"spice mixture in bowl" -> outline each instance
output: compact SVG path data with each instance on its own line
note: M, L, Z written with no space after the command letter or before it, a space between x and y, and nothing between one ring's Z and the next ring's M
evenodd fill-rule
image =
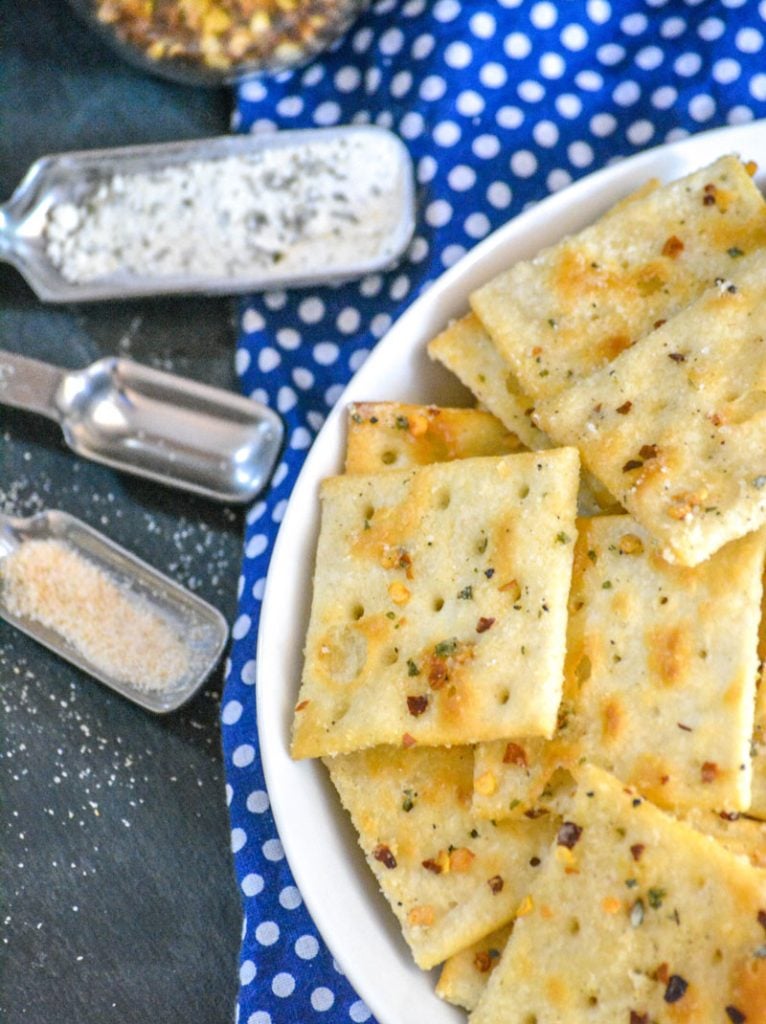
M70 0L71 5L127 60L159 75L191 84L219 85L262 72L276 72L301 65L326 48L344 33L355 18L368 6L369 0Z

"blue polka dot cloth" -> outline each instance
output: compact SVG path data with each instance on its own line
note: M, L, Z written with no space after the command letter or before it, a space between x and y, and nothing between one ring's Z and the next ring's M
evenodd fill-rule
M753 0L437 0L378 0L333 50L303 70L240 85L232 127L243 132L370 122L393 129L409 148L417 171L418 227L405 259L393 270L338 287L267 293L250 299L242 306L236 362L244 392L278 410L287 423L288 443L267 495L249 510L237 616L221 716L234 859L244 912L237 1020L242 1024L369 1021L371 1014L332 959L305 908L286 861L271 813L260 763L255 720L255 640L270 551L300 466L330 407L378 339L425 287L487 234L536 201L612 161L704 129L766 117L766 2Z

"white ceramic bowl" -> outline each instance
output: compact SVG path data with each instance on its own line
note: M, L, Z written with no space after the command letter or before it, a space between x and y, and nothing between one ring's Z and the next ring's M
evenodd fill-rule
M312 917L338 963L381 1024L455 1024L466 1020L463 1012L440 1001L433 993L435 978L416 969L393 916L363 858L354 833L320 762L294 762L289 755L290 727L302 669L302 653L309 613L314 557L319 520L318 487L321 478L342 471L345 439L345 408L350 401L379 400L465 404L466 392L426 356L426 343L453 318L467 311L469 293L506 267L590 223L608 207L653 176L671 181L733 151L766 167L766 121L704 133L681 142L652 149L593 174L539 203L492 234L439 279L393 326L349 384L317 438L294 489L273 553L264 598L257 653L257 718L262 757L272 807L288 861Z

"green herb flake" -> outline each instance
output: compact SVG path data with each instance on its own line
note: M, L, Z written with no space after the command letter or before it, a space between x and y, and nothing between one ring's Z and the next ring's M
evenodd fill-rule
M403 415L399 415L396 417L395 424L397 429L405 430L409 429L409 422L407 417Z
M589 559L594 565L597 561L597 552L591 548L587 553Z
M727 250L727 254L732 258L738 258L744 256L744 251L736 246L732 246Z
M652 909L658 909L662 906L663 901L667 894L666 890L658 887L649 888L647 895L649 904Z
M404 812L409 813L415 805L414 798L417 795L410 789L405 789L403 792L402 809Z
M408 675L410 677L414 677L420 675L420 670L416 664L412 659L408 659L407 663Z
M395 619L396 615L396 613L392 611L390 611L386 613L386 617L391 620Z
M607 580L602 585L602 589L603 589L607 590L612 589L612 585L611 581Z
M636 878L630 878L625 880L625 884L627 888L634 888L638 884Z
M447 657L456 653L458 645L457 639L453 637L447 640L437 643L434 648L434 652L437 657Z
M469 600L473 599L473 589L471 585L467 585L457 595L458 599Z
M566 532L562 531L556 535L556 543L566 544L570 542L570 537Z

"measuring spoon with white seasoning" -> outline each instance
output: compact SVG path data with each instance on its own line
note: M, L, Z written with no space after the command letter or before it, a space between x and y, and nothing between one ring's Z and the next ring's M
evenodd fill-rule
M0 403L42 414L60 424L67 444L78 455L158 482L229 503L250 502L267 484L283 441L284 430L281 419L270 408L235 394L123 359L105 358L80 371L69 371L16 354L0 351Z
M228 637L226 620L215 608L81 521L61 511L49 510L25 519L0 515L0 617L142 708L161 714L177 709L198 690L219 661Z
M231 294L338 282L385 269L396 261L409 243L415 225L412 160L402 142L389 131L371 125L346 127L212 138L174 143L66 153L43 157L33 165L8 203L0 209L0 260L14 264L40 298L50 302L74 302L179 293Z

